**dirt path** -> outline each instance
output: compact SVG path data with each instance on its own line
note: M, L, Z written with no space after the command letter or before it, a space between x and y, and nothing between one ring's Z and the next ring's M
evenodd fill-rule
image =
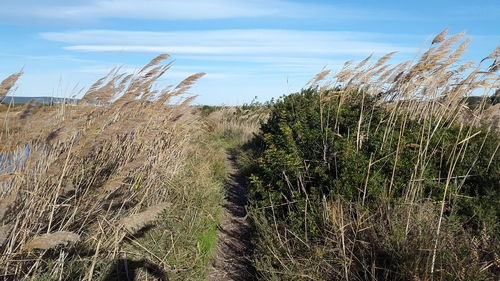
M247 184L245 177L241 174L236 165L234 157L228 154L227 157L227 164L229 176L226 186L227 192L226 202L223 206L225 210L219 229L219 234L217 240L217 254L212 267L210 270L208 280L216 281L233 280L254 280L254 276L251 264L248 258L250 251L250 226L247 220L245 207L247 202L246 193Z

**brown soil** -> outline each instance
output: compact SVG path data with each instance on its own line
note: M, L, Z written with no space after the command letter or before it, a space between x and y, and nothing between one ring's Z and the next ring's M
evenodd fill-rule
M223 206L225 211L220 224L217 242L217 253L212 267L210 270L208 280L218 281L231 280L254 280L254 271L249 259L249 255L251 250L250 243L250 226L247 219L247 213L245 208L247 201L246 195L247 187L247 183L244 176L243 177L236 166L234 157L228 155L227 160L227 164L229 176L226 186L227 192L226 200Z

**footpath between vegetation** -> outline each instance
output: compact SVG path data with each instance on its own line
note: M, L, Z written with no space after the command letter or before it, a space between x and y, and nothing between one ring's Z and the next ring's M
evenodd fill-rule
M217 252L214 259L213 266L210 270L208 280L253 280L255 274L249 258L251 250L250 239L251 227L247 219L247 213L246 209L247 199L247 182L245 177L238 168L235 157L226 151L227 160L226 161L228 176L226 186L226 197L223 205L224 211L219 228L219 233L217 239Z

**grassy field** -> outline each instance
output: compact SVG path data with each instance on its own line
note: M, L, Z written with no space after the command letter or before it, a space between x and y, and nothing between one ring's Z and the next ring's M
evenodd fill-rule
M204 73L194 74L175 86L163 89L155 85L171 66L167 55L158 56L133 76L114 70L91 86L80 101L46 106L30 103L19 105L0 104L0 279L14 280L205 280L214 260L225 195L224 185L227 175L227 154L236 157L240 170L249 180L248 218L252 226L252 251L248 253L259 280L496 280L500 273L500 185L498 75L500 52L499 47L478 64L461 61L468 43L461 34L449 36L444 32L436 36L429 48L414 59L394 65L388 64L393 52L373 62L370 57L356 64L347 63L338 74L327 71L318 74L303 90L266 103L253 103L236 107L193 106L189 89ZM0 99L9 94L23 74L17 72L0 83Z

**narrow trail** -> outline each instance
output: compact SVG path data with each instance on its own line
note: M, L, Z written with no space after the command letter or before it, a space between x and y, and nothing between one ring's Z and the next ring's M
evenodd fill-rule
M252 265L248 257L250 253L250 226L247 220L247 213L245 208L247 201L246 195L247 189L247 184L246 180L237 167L235 158L227 153L227 167L229 175L226 185L227 196L224 205L224 213L222 217L217 240L217 253L211 269L209 273L208 280L214 281L237 280L254 280L254 274Z

